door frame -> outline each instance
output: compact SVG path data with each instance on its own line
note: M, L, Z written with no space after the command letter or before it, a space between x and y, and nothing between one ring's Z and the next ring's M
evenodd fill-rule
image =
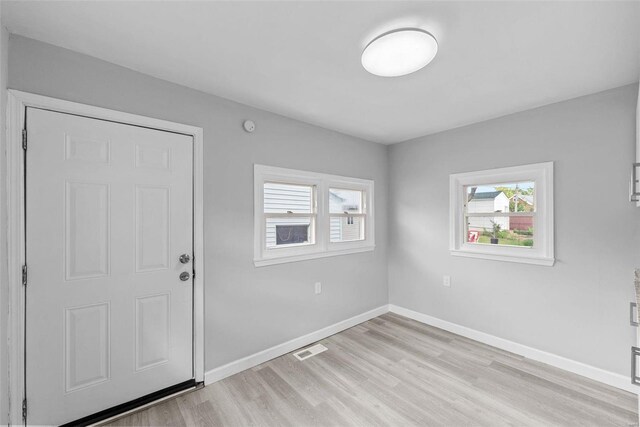
M193 363L196 382L204 382L204 278L203 179L203 128L62 100L16 90L8 89L6 163L8 271L8 297L9 309L7 333L8 337L9 422L13 425L23 424L22 415L22 402L25 397L25 339L24 320L26 296L25 288L22 283L22 268L25 263L25 225L24 151L22 147L22 132L25 126L25 113L27 107L37 108L126 124L185 134L193 137L193 193L194 267L195 273L193 295Z

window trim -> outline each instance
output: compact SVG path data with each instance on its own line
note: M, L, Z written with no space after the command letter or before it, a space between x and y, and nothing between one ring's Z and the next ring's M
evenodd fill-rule
M549 266L553 266L555 261L554 254L553 162L546 162L519 166L454 174L450 174L450 255ZM534 247L505 246L470 244L466 242L464 218L465 218L464 203L466 192L465 187L472 185L482 185L515 182L531 181L535 182L535 205L536 209L534 235Z
M374 182L370 180L333 175L255 164L254 169L254 265L257 267L334 256L371 251L375 249L374 188ZM267 248L265 235L266 229L266 218L264 212L264 182L277 182L291 184L314 185L315 201L315 230L314 243L288 247L274 248ZM330 242L329 188L336 188L363 191L363 211L365 219L364 240L336 242Z

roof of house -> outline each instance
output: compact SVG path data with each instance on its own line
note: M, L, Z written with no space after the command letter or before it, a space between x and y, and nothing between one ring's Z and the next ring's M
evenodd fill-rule
M531 205L533 205L533 196L531 195L518 195L518 201L523 201L528 204ZM514 199L515 199L516 195L515 195L511 198Z
M495 191L491 192L476 192L473 196L471 200L480 199L494 199L500 195L498 194L504 193L501 191Z
M331 198L338 201L339 202L343 202L347 199L344 198L339 196L333 192L330 191L329 194L330 198Z

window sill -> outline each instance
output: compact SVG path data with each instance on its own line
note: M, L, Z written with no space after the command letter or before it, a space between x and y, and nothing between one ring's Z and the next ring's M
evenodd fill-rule
M269 258L254 259L254 263L255 267L260 267L279 264L289 263L336 256L343 255L367 252L373 251L375 249L375 245L370 245L361 247L326 251L297 255Z
M553 266L555 262L554 258L524 256L498 254L472 251L456 250L450 250L451 255L455 256L485 259L497 261L511 262L529 264L547 266Z

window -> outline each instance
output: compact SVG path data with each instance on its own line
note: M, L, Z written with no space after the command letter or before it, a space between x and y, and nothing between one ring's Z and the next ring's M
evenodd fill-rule
M314 244L314 230L316 218L315 186L309 185L297 185L269 182L264 182L264 196L263 200L265 224L265 242L267 248L272 248L296 245L305 245Z
M494 244L506 246L521 246L534 247L533 235L535 212L534 206L535 194L535 182L520 182L518 183L507 183L465 186L466 201L464 213L466 230L464 234L467 243L478 244Z
M451 214L450 237L450 249L452 255L552 266L554 261L553 224L553 162L466 173L450 175L450 208Z
M330 242L342 242L363 240L365 233L365 215L363 211L363 205L364 191L330 188L329 193L330 229Z
M254 166L254 207L255 211L254 226L254 264L259 266L374 250L373 197L373 181L258 165Z

